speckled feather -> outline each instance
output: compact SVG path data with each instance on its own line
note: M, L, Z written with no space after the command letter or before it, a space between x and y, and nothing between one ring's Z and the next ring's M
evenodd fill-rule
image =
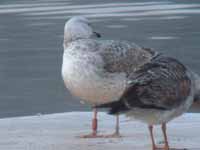
M169 110L177 107L181 105L185 101L186 101L192 87L191 84L191 80L187 74L187 70L178 60L168 57L162 56L162 55L153 59L148 63L143 66L138 70L131 74L131 78L132 82L129 82L129 85L123 94L119 101L122 108L122 111L127 110L127 111L135 107L142 108L154 109ZM113 110L111 110L111 113L116 113L120 112L120 107L118 107L119 110L116 109L114 105Z
M66 86L71 93L94 106L101 105L111 108L111 112L114 111L118 113L125 111L127 116L133 117L149 124L156 124L165 123L187 111L193 102L195 96L200 90L199 82L200 78L175 60L169 60L162 57L159 61L155 52L150 49L141 48L134 44L126 41L94 40L93 37L100 37L100 35L95 32L87 19L83 17L80 16L72 18L66 22L64 30L64 49L62 69L62 76ZM135 99L131 99L132 95Z
M102 56L104 63L105 63L104 68L106 71L106 72L115 73L119 73L121 72L126 73L127 77L128 76L133 72L134 72L141 66L150 61L152 57L156 55L156 52L153 51L148 49L143 49L136 45L132 43L125 41L104 41L104 42L101 52L100 50L100 55Z
M63 78L68 89L75 95L86 101L95 105L115 100L120 97L126 88L127 84L128 78L131 72L135 71L141 66L146 63L150 61L153 56L157 54L152 51L145 49L143 49L133 43L125 41L102 40L88 39L79 39L68 44L68 45L64 52L63 59ZM81 77L83 80L79 81Z
M187 69L177 60L169 57L159 56L158 57L154 59L149 63L148 63L141 67L141 69L134 73L133 74L132 79L137 82L135 82L131 85L130 86L123 95L122 97L129 105L135 107L134 103L140 103L142 108L142 105L149 106L162 109L172 109L179 106L185 101L186 101L188 96L189 96L191 88L191 80L188 76L187 73ZM138 102L135 101L140 101Z

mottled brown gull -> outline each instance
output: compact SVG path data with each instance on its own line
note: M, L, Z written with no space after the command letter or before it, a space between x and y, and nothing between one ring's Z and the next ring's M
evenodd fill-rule
M149 63L147 63L135 72L133 72L130 78L131 80L129 86L125 91L118 101L112 102L105 104L97 106L98 107L105 107L109 108L109 114L118 114L125 113L128 117L132 117L148 124L151 138L152 142L152 150L158 150L162 149L165 150L170 150L167 138L166 129L166 123L175 118L181 115L189 109L193 102L195 98L195 94L198 90L198 85L194 83L197 82L198 76L189 70L182 64L177 60L173 58L164 56L162 55L158 55L152 59ZM153 125L161 124L164 137L164 147L158 148L155 142L153 134Z
M74 95L78 97L85 102L89 104L93 107L97 105L112 102L120 98L126 88L128 84L130 74L149 61L156 53L150 50L142 48L133 43L126 41L102 40L96 39L96 37L100 37L100 34L96 33L91 26L90 22L86 18L78 16L80 17L74 17L67 21L65 25L64 32L64 48L62 70L62 76L65 84L68 90ZM97 135L97 111L94 107L94 117L92 122L92 126L93 132L90 134L82 137L106 137L101 135ZM118 116L117 115L116 132L110 137L118 136L119 134Z

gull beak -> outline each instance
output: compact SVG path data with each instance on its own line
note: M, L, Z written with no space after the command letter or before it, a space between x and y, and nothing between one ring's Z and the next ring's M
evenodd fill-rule
M102 37L100 36L102 35L96 32L93 32L94 35L98 38Z

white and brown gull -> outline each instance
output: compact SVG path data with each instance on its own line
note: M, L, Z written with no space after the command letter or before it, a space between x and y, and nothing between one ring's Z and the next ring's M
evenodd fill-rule
M115 101L121 97L127 87L129 79L130 74L146 63L150 61L155 54L152 50L146 49L140 47L133 43L125 41L103 40L96 39L101 35L94 31L89 21L86 18L78 16L80 17L74 17L67 21L65 25L64 32L64 48L62 70L62 76L65 84L68 90L74 95L78 97L85 102L91 105L94 109L94 117L92 121L92 133L82 137L105 137L105 136L97 134L97 110L93 107L95 106ZM110 136L119 136L119 119L117 115L116 122L116 129L115 133Z
M155 150L161 149L165 150L169 150L169 146L167 138L166 129L166 123L175 118L181 115L189 109L197 95L196 94L199 90L199 77L188 69L181 63L177 60L173 58L162 55L158 55L149 62L144 65L130 76L130 81L129 86L123 94L118 101L113 102L97 106L98 107L105 107L109 108L109 114L120 114L124 113L128 116L139 120L147 124L148 124L149 129L152 142L152 149ZM164 137L164 147L159 148L156 144L154 139L153 132L153 125L161 124Z

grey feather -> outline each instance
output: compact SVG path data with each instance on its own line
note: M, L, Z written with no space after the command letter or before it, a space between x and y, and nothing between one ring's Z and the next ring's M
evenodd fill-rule
M128 77L132 71L133 72L136 71L139 67L150 61L155 54L156 56L156 52L153 52L155 51L149 49L145 49L141 48L133 43L132 43L125 41L109 41L105 42L105 40L103 46L104 48L100 51L100 55L101 55L105 64L104 63L104 68L106 72L114 73L118 73L122 72L127 74Z
M148 106L161 108L166 109L172 109L179 106L183 101L187 101L186 100L189 95L191 88L191 81L189 77L187 75L187 71L185 67L178 61L172 58L163 56L159 56L151 61L152 62L148 63L141 67L141 69L132 74L132 80L134 81L129 87L123 95L121 99L125 101L131 106L135 107L135 104L139 104Z

